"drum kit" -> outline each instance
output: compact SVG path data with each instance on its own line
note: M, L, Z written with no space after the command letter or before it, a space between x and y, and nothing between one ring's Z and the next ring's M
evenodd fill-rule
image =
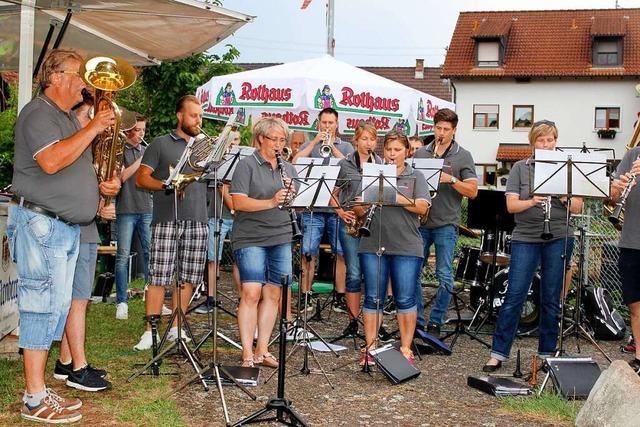
M467 228L482 229L480 247L462 247L458 257L458 262L454 278L470 288L470 306L476 313L475 317L483 311L485 320L496 315L504 300L508 287L508 277L511 254L511 232L514 226L513 215L507 212L504 192L480 189L476 200L469 200ZM537 273L533 279L521 314L520 323L522 329L528 329L536 326L539 318L539 299L540 277Z

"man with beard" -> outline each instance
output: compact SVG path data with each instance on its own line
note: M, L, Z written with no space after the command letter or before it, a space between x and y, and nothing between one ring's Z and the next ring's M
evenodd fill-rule
M177 164L190 139L199 134L202 121L202 110L199 99L194 96L188 95L179 99L176 106L177 125L176 130L167 135L156 138L149 146L143 156L136 180L138 187L154 192L149 269L149 282L146 295L146 315L160 315L165 292L165 286L170 286L176 269L176 259L179 264L179 281L182 285L181 290L181 310L186 312L194 284L198 285L202 279L206 262L208 233L206 199L206 182L191 182L178 198L178 216L176 225L174 215L174 193L165 191L164 181L169 177L169 168ZM152 335L149 325L134 350L146 350L152 347ZM168 340L173 341L178 337L177 316L168 334ZM173 309L177 304L177 294L173 294ZM187 164L182 173L193 172Z

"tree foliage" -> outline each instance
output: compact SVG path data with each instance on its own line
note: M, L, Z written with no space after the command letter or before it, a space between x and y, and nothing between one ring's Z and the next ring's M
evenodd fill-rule
M4 188L11 183L13 171L13 157L14 135L14 130L17 112L17 84L12 84L9 88L9 97L7 101L7 109L0 112L0 188Z
M228 51L222 55L195 54L183 59L170 63L164 63L158 66L145 68L140 75L139 81L130 88L118 94L118 104L143 114L149 119L147 126L147 134L153 137L170 132L176 126L175 107L176 101L181 97L188 94L195 94L197 87L203 84L213 76L227 74L239 71L239 68L232 63L239 56L239 52L232 45L227 45ZM209 123L205 123L204 127L206 131L215 132L216 125Z

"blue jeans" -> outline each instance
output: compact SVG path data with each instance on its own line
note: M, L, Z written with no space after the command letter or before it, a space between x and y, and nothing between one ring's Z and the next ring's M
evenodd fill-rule
M288 276L288 284L291 285L292 281L292 257L291 242L278 245L265 247L252 246L233 251L239 271L241 283L256 283L269 284L277 286L281 286L281 280L283 275Z
M214 248L215 238L215 232L217 228L216 220L213 218L208 218L208 228L209 232L208 236L208 240L207 259L210 261L221 261L223 252L224 241L227 235L231 232L233 225L233 219L222 219L222 223L220 227L220 233L218 241L218 245L217 260L216 259L215 246Z
M511 241L511 258L508 281L508 286L504 301L500 309L498 318L493 337L491 356L502 361L508 358L514 338L517 332L521 311L527 296L530 284L538 267L541 266L540 305L539 336L538 354L549 355L554 353L559 330L560 300L564 274L564 264L562 256L564 252L564 239L560 238L548 242L538 243L532 243L520 241ZM573 237L568 241L568 259L570 259L573 247Z
M312 214L309 212L304 212L302 216L303 232L302 253L305 255L317 256L319 253L319 247L323 236L326 232L328 241L332 249L332 253L339 255L344 255L339 241L337 238L339 218L335 213L329 212L315 212Z
M364 275L365 289L363 312L370 313L381 312L386 298L387 285L390 279L398 314L414 312L416 308L415 294L414 290L415 278L422 266L422 258L410 256L392 255L381 255L380 260L380 265L378 265L378 256L374 253L360 253L360 264Z
M423 239L425 260L428 258L431 245L435 244L436 268L436 276L439 282L439 287L431 309L429 322L437 325L441 325L445 322L447 313L453 290L453 273L452 268L455 248L458 236L457 226L451 224L432 229L427 229L423 227L419 229ZM425 326L423 294L421 284L421 275L419 271L417 278L415 292L417 303L417 327L423 328Z
M349 235L346 231L346 226L344 222L340 220L339 233L340 242L344 255L346 267L346 292L353 293L357 293L362 291L362 275L358 253L360 239Z
M142 246L145 267L144 272L145 283L148 283L149 252L151 237L151 229L152 213L145 213L143 214L118 214L116 218L117 230L117 248L115 266L115 274L117 303L127 302L128 298L127 291L129 279L128 271L129 263L129 259L134 231L137 230Z
M15 205L10 205L7 226L7 234L13 261L17 264L18 278L18 304L20 319L20 328L19 347L30 350L49 350L53 340L61 340L72 298L73 279L79 248L79 226L66 224L61 221L52 218Z

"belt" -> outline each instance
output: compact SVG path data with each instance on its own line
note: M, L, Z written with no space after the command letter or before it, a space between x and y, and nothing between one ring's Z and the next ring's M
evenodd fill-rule
M60 217L55 213L50 211L24 199L25 198L15 195L13 195L10 201L16 204L39 214L41 214L60 221L68 225L75 225L75 224Z

